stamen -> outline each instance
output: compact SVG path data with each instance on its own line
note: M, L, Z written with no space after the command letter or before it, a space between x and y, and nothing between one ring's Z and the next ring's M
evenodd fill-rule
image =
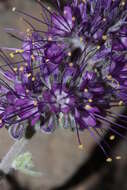
M84 92L86 92L87 94L88 90L87 87L86 89L85 87Z
M73 21L77 20L76 19L73 15L72 20Z
M70 67L73 67L73 63L71 61L69 64Z
M37 106L38 103L35 99L34 104L34 106Z
M83 144L81 144L77 147L81 150L85 149L84 148Z
M12 12L15 12L16 8L17 7L13 7L12 10Z
M119 101L118 105L121 106L122 106L124 102L123 101Z
M116 160L121 160L123 158L120 156L116 156Z
M108 37L106 36L108 35L103 35L102 38L105 42L106 41Z
M88 99L88 102L92 103L94 101L92 99Z
M22 71L20 72L24 71L24 67L22 65L19 69L19 71Z
M112 141L115 140L115 135L112 135L108 138Z
M16 67L13 68L15 72L19 69Z
M112 162L112 157L111 159L110 157L106 159L106 162Z
M68 52L68 53L69 58L72 54L71 52Z
M88 110L90 110L92 107L91 106L87 104L86 106L85 104L85 109Z
M10 53L10 57L13 58L14 58L14 53Z
M0 124L2 124L2 119L0 119Z
M35 77L32 77L32 81L35 81Z
M97 49L98 51L101 47L99 44L97 47Z
M29 73L27 75L28 78L32 76L31 75L33 74Z

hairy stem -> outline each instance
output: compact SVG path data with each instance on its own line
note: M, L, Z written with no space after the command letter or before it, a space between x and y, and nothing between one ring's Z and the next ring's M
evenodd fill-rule
M12 167L12 163L15 158L20 154L21 154L21 153L23 150L28 141L27 139L23 138L21 139L16 141L12 146L9 151L2 160L0 164L0 169L3 173L8 174L10 171Z

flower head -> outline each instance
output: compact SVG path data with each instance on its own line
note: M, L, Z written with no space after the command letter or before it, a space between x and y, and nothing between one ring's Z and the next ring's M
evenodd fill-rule
M0 80L0 88L1 96L0 105L1 109L0 116L0 126L21 126L26 125L30 122L33 127L40 120L40 129L45 132L49 133L59 126L72 129L77 132L78 138L80 145L79 131L88 130L92 136L96 141L96 137L94 133L98 134L98 129L102 128L101 120L112 124L111 120L106 118L107 114L112 119L112 114L109 110L114 106L121 106L126 105L127 101L126 96L127 76L127 58L126 54L127 48L127 17L126 13L127 9L127 5L126 1L116 0L117 1L107 0L97 0L79 1L73 0L72 3L67 3L62 11L60 8L60 1L55 1L57 9L52 11L42 3L38 1L44 13L44 17L42 20L19 10L14 10L18 13L37 21L40 24L44 24L48 27L46 31L37 29L24 18L31 28L28 28L22 39L22 49L14 49L10 55L11 59L1 50L1 56L5 62L4 66L8 65L8 69L1 68L0 72L6 80ZM14 64L14 56L18 56L19 61ZM108 128L112 131L117 133L117 129ZM115 122L114 126L119 127Z

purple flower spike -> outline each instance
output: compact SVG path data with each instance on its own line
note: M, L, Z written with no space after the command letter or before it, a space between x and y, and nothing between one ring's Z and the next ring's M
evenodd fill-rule
M0 104L0 127L6 126L11 128L11 133L14 138L18 138L22 134L19 126L25 126L30 123L33 128L39 123L39 129L46 133L52 133L57 127L69 128L76 132L81 149L82 145L80 139L79 132L87 130L95 140L99 132L103 128L102 121L112 124L112 113L110 109L116 106L122 106L127 104L127 98L126 94L127 88L127 16L127 2L118 0L114 1L110 0L89 0L82 2L74 0L70 3L67 2L63 10L60 9L60 1L55 0L56 7L55 11L38 1L43 11L43 20L18 10L16 12L23 15L26 22L29 26L25 34L15 38L22 40L21 49L12 48L9 57L1 48L0 55L4 63L0 68L0 72L2 76L0 80L0 91L1 95ZM43 24L47 26L47 31L40 30L34 27L27 19L27 17L32 19L40 25ZM123 127L114 122L114 129L105 126L105 128L110 130L120 136L117 131L117 127ZM104 153L106 153L101 144L99 144ZM18 61L13 61L16 56ZM125 116L121 116L123 119Z

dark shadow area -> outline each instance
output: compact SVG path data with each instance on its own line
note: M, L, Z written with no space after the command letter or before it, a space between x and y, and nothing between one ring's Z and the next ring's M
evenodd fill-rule
M69 179L62 185L60 187L56 187L51 190L67 190L74 187L78 186L79 184L84 182L92 175L100 171L100 169L104 168L107 163L106 163L104 155L102 151L99 146L95 146L95 147L92 152L91 155L88 160L81 164L81 165ZM111 155L114 150L121 141L123 140L125 140L118 137L117 136L117 140L111 142L109 138L110 134L111 134L109 130L107 133L101 141L101 143L106 151L106 149L107 149L104 143L105 140L110 146L111 148L111 150L108 150L109 154ZM119 128L116 130L121 134L125 136L127 132L127 130ZM116 123L123 125L127 127L127 123L123 121L122 122L120 118L119 117L116 121ZM123 110L124 111L120 114L126 115L127 114L127 110ZM109 170L108 174L111 172L110 169ZM113 125L112 125L109 127L113 127ZM107 188L106 190L108 190ZM94 187L95 189L95 186Z

